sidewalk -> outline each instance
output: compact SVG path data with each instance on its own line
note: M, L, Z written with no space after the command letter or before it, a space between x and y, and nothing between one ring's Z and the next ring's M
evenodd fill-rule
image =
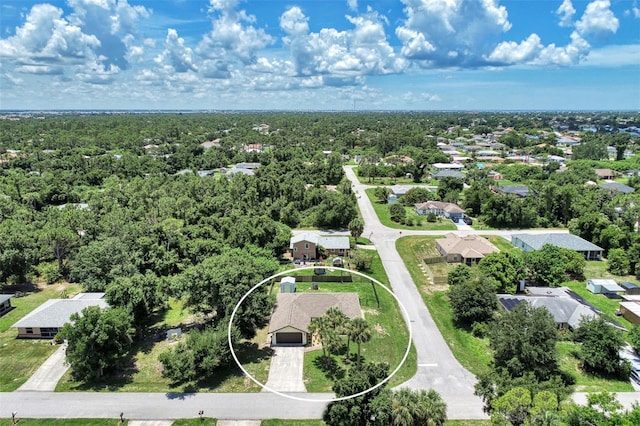
M53 353L17 391L54 391L58 382L68 369L70 367L65 364L65 352L67 345L63 344Z

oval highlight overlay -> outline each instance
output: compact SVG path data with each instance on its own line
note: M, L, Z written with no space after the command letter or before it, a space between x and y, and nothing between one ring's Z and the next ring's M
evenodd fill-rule
M410 319L407 310L394 293L386 286L377 280L363 273L339 267L321 266L311 266L280 272L265 279L250 289L239 301L234 308L230 317L228 328L228 341L233 359L246 376L259 386L268 391L289 399L311 402L321 402L325 403L345 400L357 397L365 394L381 386L391 379L399 370L406 361L411 348L412 336L412 329ZM402 311L407 326L409 331L409 337L406 350L401 361L393 371L383 380L370 388L358 393L338 398L322 399L306 398L284 393L270 388L253 377L242 365L236 356L231 337L231 332L233 321L237 311L247 297L255 290L267 282L277 277L284 275L289 275L296 271L309 270L312 269L323 269L343 271L363 277L369 280L383 288L396 300Z

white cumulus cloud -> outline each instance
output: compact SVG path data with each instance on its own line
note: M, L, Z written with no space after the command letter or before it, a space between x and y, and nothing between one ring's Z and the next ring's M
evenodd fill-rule
M576 11L573 5L571 0L563 0L562 4L559 7L556 12L559 18L559 25L565 27L569 27L573 25L572 19Z
M611 4L609 0L595 0L587 5L586 9L582 17L575 25L576 29L583 37L590 36L598 38L602 38L617 32L619 25L619 21L610 8Z
M179 37L177 31L171 28L167 32L164 50L155 59L156 63L164 67L170 67L172 71L179 73L184 73L190 71L197 71L195 56L192 49L186 46L182 37Z
M280 17L280 28L289 35L296 36L307 34L309 31L308 19L299 7L294 6L285 11Z
M405 57L419 62L424 66L474 66L482 63L482 56L491 52L494 43L502 34L511 28L506 8L494 0L401 0L405 7L406 20L396 28L396 35L402 43L402 53Z

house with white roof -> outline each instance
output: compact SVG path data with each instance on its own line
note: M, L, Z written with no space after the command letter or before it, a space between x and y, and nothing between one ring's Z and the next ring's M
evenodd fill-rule
M75 313L80 313L84 309L91 306L97 306L103 309L108 307L107 301L103 299L104 293L81 293L70 299L49 299L17 322L11 326L18 329L18 337L23 338L54 338L63 326L70 321L70 317Z

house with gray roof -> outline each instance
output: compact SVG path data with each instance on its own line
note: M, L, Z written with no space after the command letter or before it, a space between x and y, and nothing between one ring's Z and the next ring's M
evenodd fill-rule
M295 259L309 260L318 258L318 248L322 247L325 249L327 256L347 256L350 249L350 244L349 237L344 235L322 235L315 232L308 231L293 236L290 241L291 256Z
M573 250L583 255L586 260L601 260L604 249L578 236L568 233L550 233L548 234L516 234L512 235L511 240L512 244L526 252L540 250L546 244L550 244L562 248Z
M518 196L522 198L526 197L530 195L530 191L528 186L522 185L510 185L508 186L498 185L493 187L492 187L495 192L500 193L507 195L509 194Z
M11 298L14 296L10 294L0 294L0 317L14 308L11 304Z
M540 295L521 295L499 294L498 299L501 306L506 310L510 312L521 302L529 303L532 307L544 307L551 313L558 328L573 329L579 327L581 321L586 318L596 318L600 315L595 309L582 303L570 296L568 292L564 291L564 294ZM569 290L565 288L560 288L560 290L564 289Z
M306 345L314 342L309 329L312 319L321 317L330 307L337 307L349 318L363 317L357 293L278 293L276 305L272 314L268 330L272 345Z
M108 307L107 301L103 299L104 293L81 293L71 299L49 299L17 322L11 326L18 329L18 337L23 338L53 338L65 324L69 322L72 314L79 313L84 309L91 306L97 306L103 309Z
M456 222L464 218L464 210L456 204L430 200L423 203L416 203L414 206L418 215L426 215L433 214L438 217L444 217L453 221Z
M608 190L625 194L633 193L635 190L634 188L626 185L615 182L607 182L599 185L599 187Z
M454 170L451 170L445 169L443 170L439 170L433 173L432 174L432 178L439 180L447 177L452 178L459 179L463 179L465 175L458 171Z

